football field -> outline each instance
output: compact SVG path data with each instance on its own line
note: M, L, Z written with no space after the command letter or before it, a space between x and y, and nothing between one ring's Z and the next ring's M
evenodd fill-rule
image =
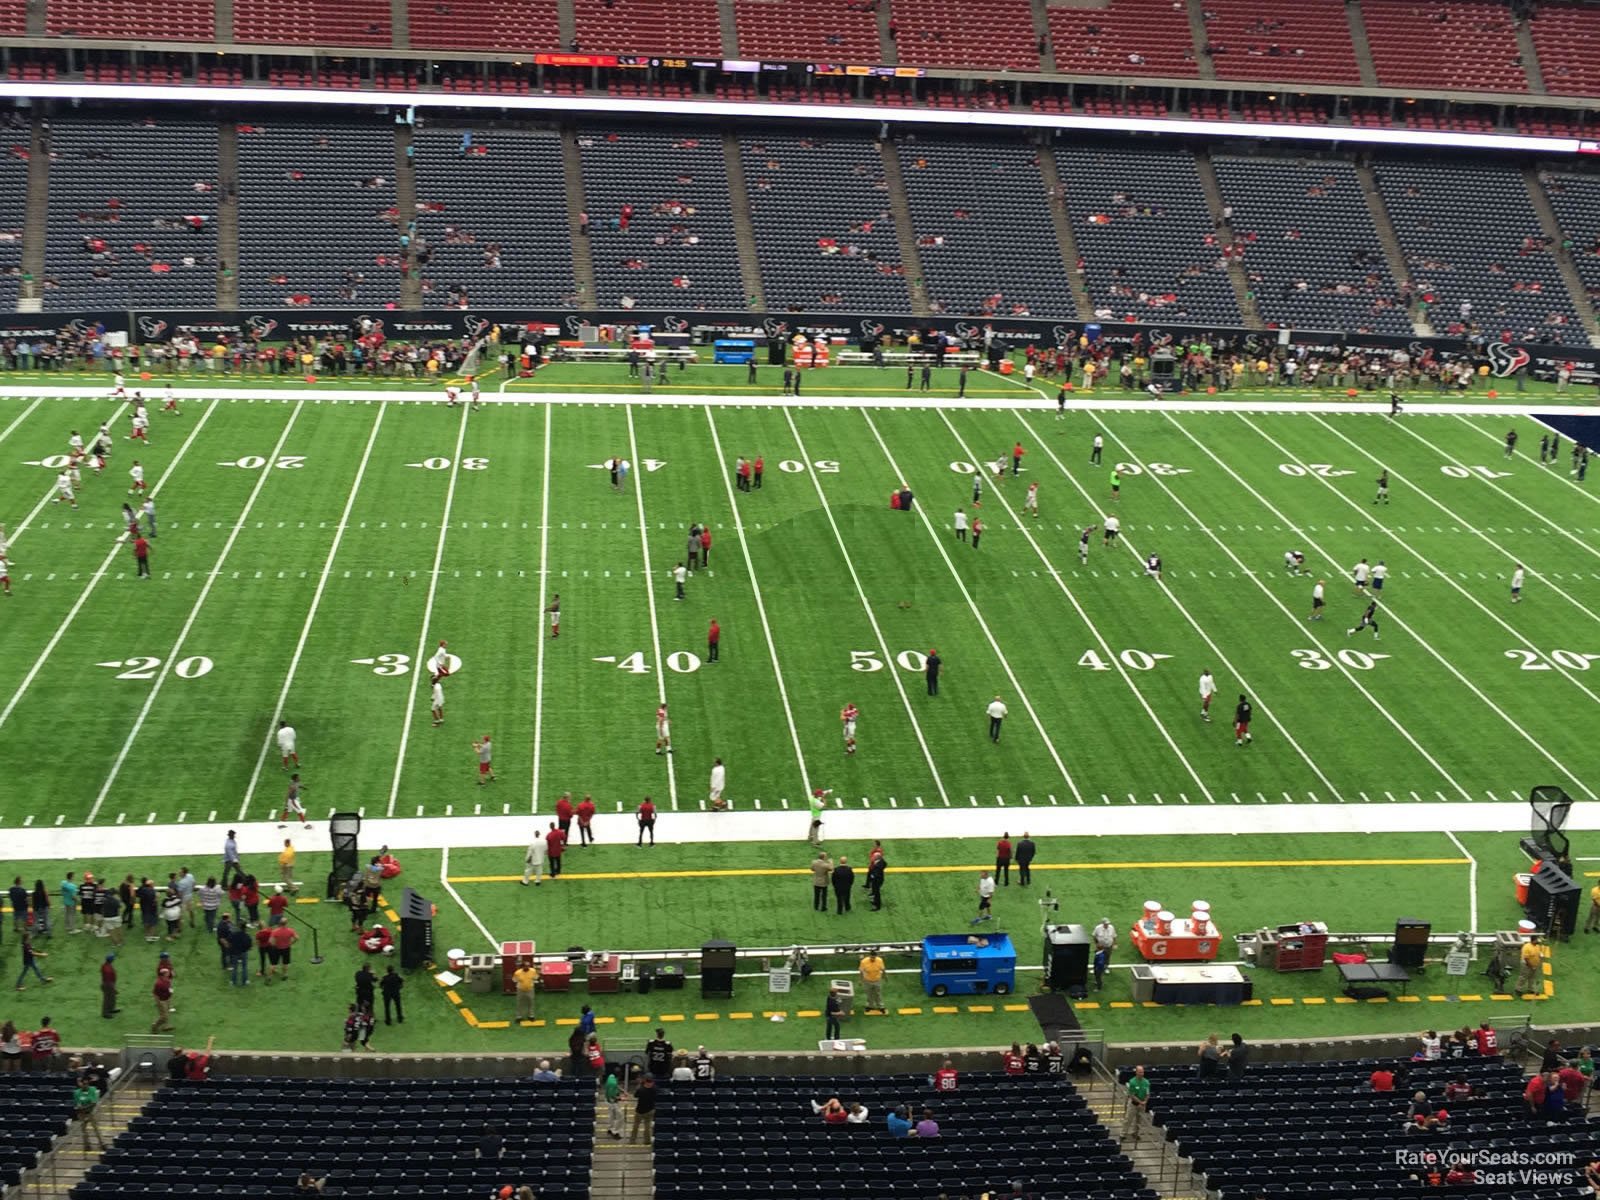
M1327 402L1196 413L1171 404L1069 409L996 378L985 407L920 407L869 394L779 404L742 396L612 396L536 404L526 384L486 390L482 409L309 387L185 401L179 417L155 411L149 448L126 442L127 406L88 394L0 400L0 489L15 593L0 606L0 757L7 765L3 826L225 822L273 818L286 788L271 735L280 718L296 727L312 817L351 808L370 818L548 813L561 791L592 795L602 812L630 811L648 794L665 811L703 809L713 759L725 762L733 810L803 809L813 788L833 789L833 805L901 812L908 837L924 808L1257 805L1519 800L1537 783L1592 800L1595 705L1600 705L1600 497L1536 455L1542 427L1528 417L1410 411L1396 419ZM110 420L116 449L104 477L85 472L76 512L50 498L70 432ZM138 580L119 514L134 457L145 463L158 509L150 580ZM1374 631L1350 634L1368 600L1350 578L1360 559L1388 567ZM445 723L432 725L425 662L443 639L461 667L446 680ZM711 554L677 598L672 574L694 523L713 531ZM471 740L492 733L496 783L479 788ZM1254 704L1253 741L1236 746L1231 717L1241 692ZM764 459L761 489L736 489L736 457ZM1201 720L1196 682L1205 669L1219 682L1212 722ZM672 713L672 755L654 755L656 708ZM845 755L839 712L858 706L858 753ZM981 546L952 532L957 508L983 521ZM999 742L990 741L986 707L998 696L1007 708ZM889 493L904 484L917 498L911 512L890 510ZM1326 581L1325 619L1308 621L1316 581ZM604 466L614 456L633 464L619 491ZM550 639L545 611L559 594L562 636ZM924 664L935 649L944 667L931 696ZM710 621L722 627L720 661L707 661ZM1388 469L1390 503L1374 504L1377 475ZM1521 603L1511 603L1515 564L1527 568ZM1304 553L1306 575L1284 570L1289 550ZM1104 544L1106 515L1121 519L1121 539Z

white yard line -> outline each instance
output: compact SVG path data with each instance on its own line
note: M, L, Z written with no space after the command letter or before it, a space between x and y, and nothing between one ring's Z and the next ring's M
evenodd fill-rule
M1363 514L1379 530L1412 555L1415 561L1425 566L1440 579L1527 649L1538 653L1538 647L1517 628L1505 620L1454 579L1387 526L1370 515L1367 508L1344 494L1328 479L1308 470L1308 478L1314 478L1330 493L1348 507ZM1299 456L1280 443L1248 417L1241 415L1238 419L1285 456L1285 460L1306 465ZM1599 705L1600 697L1569 670L1552 660L1550 666L1570 683ZM1386 598L1385 613L1397 623L1401 623ZM1341 574L1348 575L1349 564L1344 564Z
M40 395L0 433L0 442L4 442L44 402L46 396Z
M1489 487L1497 494L1509 501L1540 522L1546 525L1553 531L1569 541L1585 552L1600 559L1600 550L1593 545L1592 541L1577 537L1568 530L1538 510L1527 504L1513 494L1507 491L1496 481L1480 475L1476 471L1472 471L1469 476L1469 481L1474 480ZM1421 442L1435 452L1449 464L1465 467L1469 465L1462 462L1453 454L1436 445L1404 424L1397 424L1399 429L1414 439ZM1563 468L1557 467L1557 471L1561 473L1560 478L1569 483L1582 494L1589 496L1589 492L1574 481L1566 478ZM1600 620L1595 614L1585 609L1586 613L1593 619ZM1540 467L1546 474L1550 473L1550 467ZM1521 458L1520 453L1515 460L1511 460L1515 463L1519 462ZM1320 424L1327 424L1316 418ZM1349 441L1348 437L1343 439Z
M802 795L810 796L812 787L761 589L750 551L739 507L729 475L729 470L711 408L707 406L705 412L712 439L712 445L729 504L771 661L785 717L801 776Z
M969 609L988 642L1018 699L1022 704L1049 754L1076 800L1083 804L1082 793L1056 749L1055 744L1031 702L947 551L942 533L932 523L923 504L916 504L914 510L929 534L963 596ZM862 416L895 475L902 480L907 478L890 451L869 412L863 409ZM975 725L981 714L975 711L972 718Z
M443 889L455 902L482 934L486 941L492 949L498 949L501 943L495 939L473 909L461 897L449 880L450 846L444 846L441 851L440 883Z
M648 535L642 491L643 479L646 473L639 454L632 405L626 409L629 444L634 469L631 473L636 500L643 566L643 573L651 631L654 673L656 677L659 705L667 705L665 682L667 669L662 653L654 586L656 570L650 559ZM678 808L675 755L669 751L662 756L666 761L670 808L676 812Z
M1467 418L1472 415L1495 415L1522 416L1532 420L1554 433L1559 431L1539 418L1551 415L1551 406L1529 408L1522 412L1499 414L1492 412L1486 414L1450 413L1469 428L1485 437L1500 447L1503 453L1504 440ZM1547 465L1544 469L1549 477L1565 484L1591 502L1600 503L1600 497L1572 478L1568 469L1559 465ZM1577 415L1600 415L1600 411L1593 409L1563 409L1562 412L1570 411ZM1567 439L1567 448L1564 452L1564 457L1568 455L1573 440L1564 433L1559 435Z
M141 731L146 720L181 654L185 643L234 545L246 527L250 515L261 493L274 474L271 465L279 456L305 406L297 401L250 493L243 510L234 524L171 649L164 658L153 685L109 771L84 824L92 824L98 815Z
M1391 469L1390 474L1395 479L1407 483L1415 495L1425 500L1512 563L1518 561L1519 555L1505 549L1430 493L1426 488ZM1589 553L1600 558L1600 553L1586 541L1576 537L1491 481L1473 473L1471 477L1483 483ZM1581 611L1593 621L1600 623L1600 616L1550 579L1532 572L1544 585ZM1314 414L1311 418L1379 467L1384 466L1384 461ZM1408 429L1403 429L1411 436L1422 442L1448 461L1460 465L1453 456Z
M532 756L530 813L538 814L542 747L542 722L546 644L549 639L544 609L549 590L548 559L550 512L550 483L553 409L548 405L544 411L543 460L542 466L538 580L536 585L538 633L538 643L536 651L535 704Z
M9 540L12 544L19 540L43 509L55 500L59 493L53 481L46 493L25 518L10 532ZM125 401L117 409L106 423L108 428L114 424L127 409L128 405ZM81 484L76 491L82 499Z
M1258 690L1254 688L1173 592L1165 579L1156 584L1178 612L1207 646L1216 660L1222 664L1244 692L1255 697L1253 702L1261 715L1267 718L1323 784L1332 800L1341 801L1345 798L1330 778L1292 735L1285 722L1275 715ZM1100 508L1089 493L1069 471L1048 444L1048 440L1036 431L1022 413L1017 413L1018 420L1031 435L1036 446L1051 458L1064 478L1077 490L1093 512ZM1144 561L1131 540L1124 534L1117 540L1124 543L1137 561Z
M462 412L447 485L443 509L416 652L412 660L413 686L408 686L404 720L386 810L388 816L394 816L411 731L418 688L414 682L425 677L424 669L431 632L430 627L445 543L449 529L454 496L459 474L465 436L471 408L470 403L462 403Z
M1206 522L1177 495L1161 476L1150 474L1149 478L1188 516L1195 529L1203 531L1211 540L1263 594L1297 629L1304 629L1304 623L1238 556L1227 542L1218 536ZM1440 762L1420 744L1404 725L1380 702L1336 655L1330 654L1325 658L1357 690L1406 742L1410 744L1449 785L1469 801L1472 793L1452 776ZM1131 461L1135 458L1130 447L1103 420L1101 426L1109 440L1119 446Z
M1470 915L1468 929L1475 932L1478 930L1478 902L1477 895L1478 861L1467 849L1454 832L1446 830L1446 835L1469 862L1469 893Z
M948 805L949 796L898 670L893 669L894 657L874 613L861 580L816 471L809 469L805 472L812 481L820 503L831 528L885 664L895 685L942 802ZM802 462L813 462L789 410L785 410L785 415Z
M100 581L108 575L117 556L123 552L123 544L119 540L107 553L99 569L92 573L77 600L60 623L42 652L37 657L20 685L0 713L0 727L4 726L53 651L60 642ZM160 478L149 490L152 497L158 494L176 470L196 437L219 406L210 405L195 424Z
M295 647L244 797L239 808L238 820L245 820L254 797L269 753L275 744L277 730L304 651L313 622L318 612L333 565L349 523L351 514L387 409L381 406L373 424L353 482L340 517L304 622Z
M1440 654L1415 631L1391 612L1386 612L1386 619L1412 636L1428 654L1474 694L1484 706L1495 713L1542 757L1564 776L1572 780L1584 794L1592 799L1600 798L1586 783L1546 750L1521 724L1510 717L1444 656ZM1169 422L1256 499L1263 509L1272 512L1287 529L1304 529L1278 509L1192 433L1169 414L1164 414ZM1304 542L1335 567L1336 578L1344 578L1345 566L1311 539ZM1452 784L1467 797L1471 795L1452 779Z
M1078 616L1089 635L1100 647L1107 661L1120 676L1159 733L1207 801L1215 803L1215 797L1171 735L1167 727L1154 711L1131 677L1123 663L1062 579L1061 574L1034 537L1026 522L1011 505L1002 486L993 486L992 493L1004 507L1040 560L1049 576ZM968 460L975 464L980 471L984 470L984 461L972 449L945 414L939 413L940 417Z

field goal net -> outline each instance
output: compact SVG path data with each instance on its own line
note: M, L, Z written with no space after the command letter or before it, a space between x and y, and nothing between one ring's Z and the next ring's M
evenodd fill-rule
M1532 815L1531 837L1552 859L1567 859L1570 841L1564 831L1573 801L1558 787L1546 785L1533 788L1529 799Z

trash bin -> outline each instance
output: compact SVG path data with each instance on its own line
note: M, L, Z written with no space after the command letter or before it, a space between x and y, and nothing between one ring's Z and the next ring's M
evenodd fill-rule
M496 991L499 980L499 961L498 956L486 954L475 954L467 957L465 973L469 990L474 993L487 994Z
M846 979L835 979L830 981L830 988L838 994L841 1010L841 1019L850 1019L853 1015L854 987L853 981Z
M1152 968L1145 964L1136 964L1131 969L1131 995L1133 1001L1142 1003L1153 1001L1154 993L1154 978Z
M1514 873L1516 903L1520 907L1526 907L1533 876L1527 873Z

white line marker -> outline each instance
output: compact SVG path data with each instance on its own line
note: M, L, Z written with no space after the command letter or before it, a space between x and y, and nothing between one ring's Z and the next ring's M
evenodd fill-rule
M414 675L412 684L408 686L403 723L385 815L394 816L409 741L418 689L414 680L423 675L431 629L432 616L444 549L460 468L460 464L471 406L463 405L444 501L417 647L412 662Z
M547 639L545 613L548 577L549 509L553 406L546 406L544 412L543 456L539 529L538 607L539 639L536 654L535 705L531 777L531 813L538 814L542 747L542 719L544 680L544 665Z
M115 759L84 823L93 823L120 774L121 770L172 670L223 566L240 535L246 527L251 513L268 480L279 473L263 469L253 486L240 517L235 521L211 572L207 577L169 653L165 656L153 685L135 721ZM276 460L281 453L304 407L296 403L272 451L271 460Z
M345 504L295 647L244 797L239 808L238 820L243 821L254 799L267 756L275 743L278 726L312 627L346 529L386 411L386 406L380 405Z
M1465 857L1469 860L1469 921L1467 928L1474 931L1478 928L1478 911L1477 888L1478 864L1476 859L1459 839L1455 833L1447 830L1446 835L1461 853Z
M653 652L654 673L656 678L659 704L665 706L667 702L665 683L667 668L662 654L659 624L654 588L654 569L650 557L646 517L642 492L643 479L646 472L636 469L632 476L640 527L639 531ZM668 752L665 756L668 778L670 808L677 811L678 803L674 755ZM632 461L637 465L641 463L632 406L625 410Z

